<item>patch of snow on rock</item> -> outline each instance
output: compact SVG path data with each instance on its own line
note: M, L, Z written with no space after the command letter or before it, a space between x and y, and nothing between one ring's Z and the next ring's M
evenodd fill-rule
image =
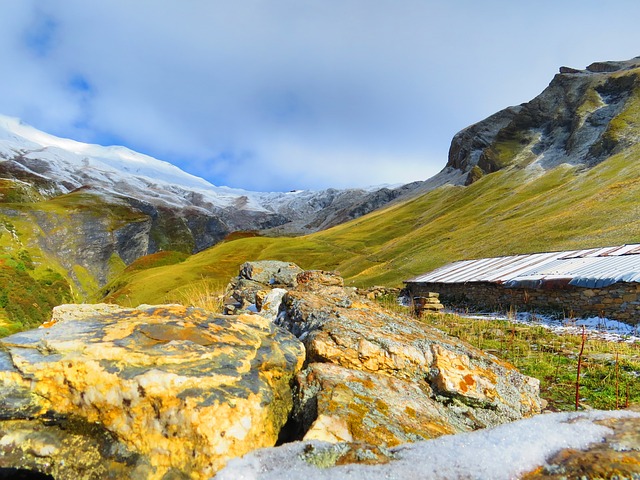
M218 480L275 480L285 478L289 480L336 480L340 479L363 480L393 479L414 480L422 479L445 480L506 480L513 479L544 464L545 460L564 448L582 449L592 443L602 441L612 430L593 422L608 418L640 415L633 412L617 411L607 412L595 411L546 414L485 430L437 438L433 440L401 445L391 450L395 457L390 463L378 465L349 464L324 468L315 467L304 460L304 452L311 444L314 449L330 448L331 444L320 442L297 442L277 447L258 450L238 459L231 460L214 478Z

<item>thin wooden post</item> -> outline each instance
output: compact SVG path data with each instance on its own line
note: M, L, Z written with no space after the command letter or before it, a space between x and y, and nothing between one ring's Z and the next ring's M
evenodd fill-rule
M580 395L579 393L580 389L580 377L582 361L582 357L586 338L586 332L584 324L582 327L582 340L581 347L578 358L577 373L575 391L576 389L575 400L575 410L577 411L579 407L579 403Z

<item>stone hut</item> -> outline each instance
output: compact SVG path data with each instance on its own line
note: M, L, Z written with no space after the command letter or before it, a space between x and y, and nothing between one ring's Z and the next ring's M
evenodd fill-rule
M569 318L576 317L600 316L633 324L640 324L640 243L620 246L590 249L498 257L473 260L458 261L404 282L410 296L417 297L429 292L437 292L445 305L458 306L505 311L512 309L519 311L533 311L555 313Z

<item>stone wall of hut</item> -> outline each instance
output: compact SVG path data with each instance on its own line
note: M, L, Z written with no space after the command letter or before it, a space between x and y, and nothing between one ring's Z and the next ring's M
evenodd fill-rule
M575 318L595 316L601 316L633 324L640 324L640 284L620 282L605 288L585 288L566 285L561 288L507 288L499 284L484 282L460 284L436 283L409 283L405 285L410 295L418 297L428 292L436 292L440 294L440 300L446 307L480 309L505 312L510 310L521 311L530 311L542 313L553 313L566 318Z

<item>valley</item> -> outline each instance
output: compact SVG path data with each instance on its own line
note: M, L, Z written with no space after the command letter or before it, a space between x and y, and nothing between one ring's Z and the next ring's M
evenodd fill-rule
M542 94L527 104L508 108L459 132L453 139L447 164L436 177L404 186L341 191L260 193L217 187L161 161L121 148L89 145L48 135L4 116L1 151L0 246L10 265L21 250L32 256L34 269L27 272L36 281L44 270L53 272L69 285L65 296L80 301L108 301L130 306L176 300L187 283L207 281L224 285L243 261L257 259L276 259L296 262L304 267L339 271L349 284L398 286L408 278L455 260L630 243L640 240L640 188L638 132L635 113L640 96L638 59L623 62L596 63L584 70L558 74ZM51 307L31 298L29 305L37 304L43 319ZM25 320L5 312L16 327Z
M141 271L133 275L125 273L108 288L108 300L119 302L126 295L135 302L169 299L180 285L170 272L183 268L190 279L209 278L223 284L242 260L271 258L296 262L307 268L337 269L352 285L367 286L377 284L399 286L403 280L456 260L632 243L640 239L640 150L636 110L640 99L640 59L623 62L597 62L582 70L561 70L542 94L527 104L508 108L460 132L452 141L448 163L440 173L417 189L425 192L375 211L368 215L319 232L296 238L245 238L219 244L190 258L183 267L160 269L151 272L157 286L149 288Z

